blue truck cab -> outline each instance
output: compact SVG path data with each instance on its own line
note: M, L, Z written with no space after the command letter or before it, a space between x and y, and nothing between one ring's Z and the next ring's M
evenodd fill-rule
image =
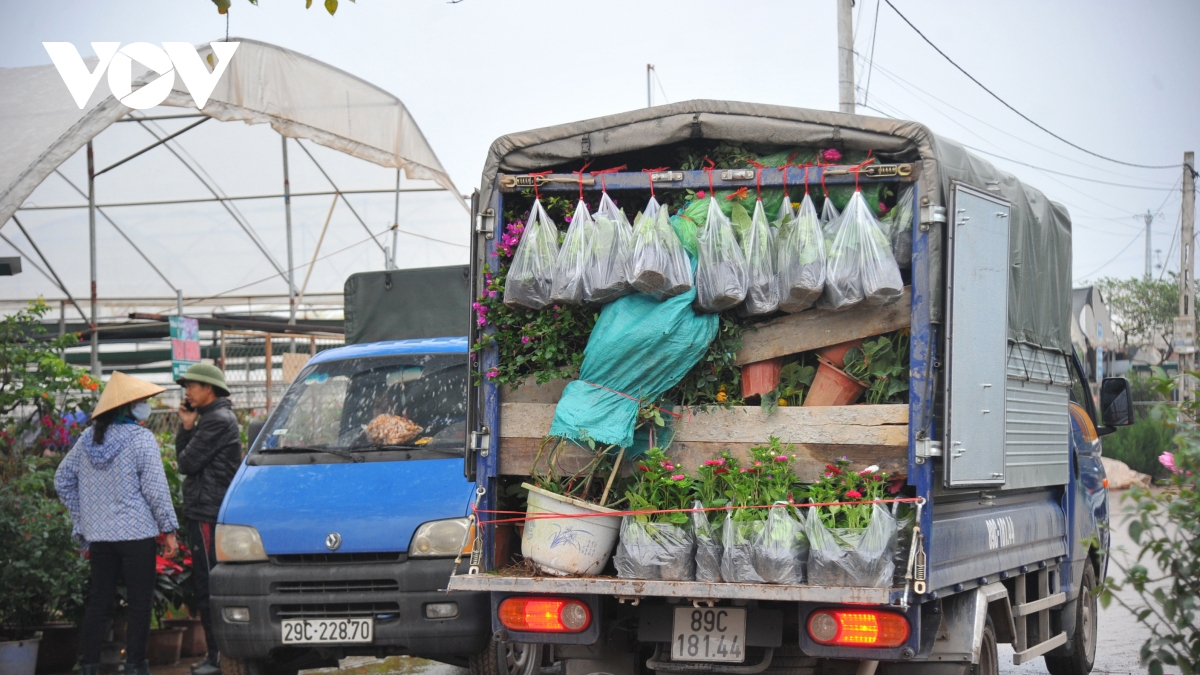
M321 352L299 373L257 437L227 493L216 530L217 564L212 573L212 611L224 672L287 672L329 664L347 655L415 655L463 665L485 647L491 634L487 594L445 594L456 556L471 542L467 517L475 487L463 477L468 350L466 338L432 338L357 344ZM419 426L421 431L393 430L391 440L367 427L402 417Z

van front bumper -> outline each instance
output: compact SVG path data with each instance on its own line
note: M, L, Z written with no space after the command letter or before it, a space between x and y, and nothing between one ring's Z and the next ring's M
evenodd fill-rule
M485 593L448 593L444 590L454 566L452 559L402 560L398 562L375 562L282 564L278 562L218 564L210 573L210 606L218 650L233 657L251 659L272 658L312 648L339 658L349 655L410 655L463 664L467 656L479 653L487 645L491 634L489 594ZM372 643L333 645L284 645L282 639L282 618L341 618L349 616L374 618L374 639ZM457 603L458 615L444 619L426 619L426 604ZM250 621L234 622L227 618L226 608L247 608Z

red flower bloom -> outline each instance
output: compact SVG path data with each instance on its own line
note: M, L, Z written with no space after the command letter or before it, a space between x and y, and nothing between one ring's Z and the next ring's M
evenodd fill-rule
M643 472L649 472L649 468L644 465L638 464L638 469Z
M729 470L725 468L720 468L713 471L714 475L728 474Z
M846 493L846 497L849 499L861 499L862 495L859 491L855 490L851 490Z

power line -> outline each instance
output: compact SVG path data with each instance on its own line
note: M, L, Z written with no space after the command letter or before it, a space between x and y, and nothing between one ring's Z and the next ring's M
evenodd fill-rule
M953 66L973 82L1003 105L1034 126L1053 137L1070 146L1085 153L1110 162L1138 168L1153 169L1176 169L1180 165L1147 165L1128 162L1112 158L1087 149L1066 139L1043 126L1014 107L991 90L960 66L927 37L895 7L891 0L884 0L895 13L928 44Z
M1132 244L1138 240L1143 234L1139 232L1133 239L1112 258L1102 265L1089 273L1084 275L1077 276L1076 279L1085 279L1095 274L1109 265L1116 260L1128 250Z
M1099 184L1145 190L1172 192L1175 188L1135 185L1089 178L1066 173L1034 165L997 154L964 144L963 145L969 149L993 157L1048 173Z
M868 66L866 84L864 91L863 103L865 104L869 99L869 92L871 77L873 69L873 61L877 32L879 13L879 8L880 2L877 0L876 4L870 51L868 61Z

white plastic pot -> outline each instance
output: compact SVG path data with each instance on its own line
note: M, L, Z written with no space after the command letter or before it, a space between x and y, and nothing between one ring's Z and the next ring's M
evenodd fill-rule
M39 632L34 638L18 641L0 642L0 673L7 675L34 675L36 668L38 649L41 637Z
M621 520L620 516L603 517L530 519L526 521L522 541L522 555L544 572L558 576L575 575L593 576L599 574L607 563L617 541ZM528 484L523 484L529 491L526 515L549 514L571 515L590 513L617 513L613 510L559 495Z

